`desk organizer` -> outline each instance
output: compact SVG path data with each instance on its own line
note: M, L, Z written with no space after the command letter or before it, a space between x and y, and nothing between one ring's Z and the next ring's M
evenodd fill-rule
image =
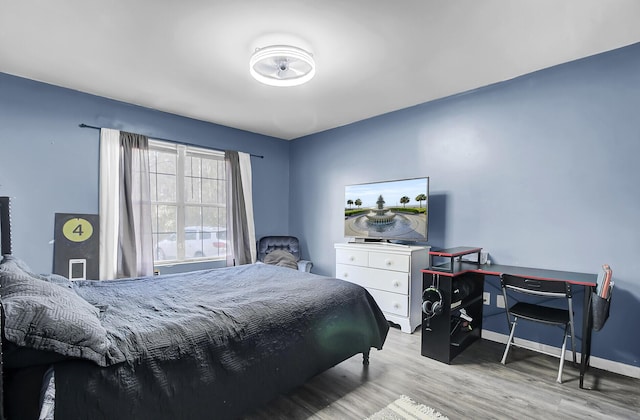
M595 293L592 293L592 313L593 329L596 331L600 331L604 326L606 322L609 317L610 305L612 293L611 287L608 297L606 299L602 297Z

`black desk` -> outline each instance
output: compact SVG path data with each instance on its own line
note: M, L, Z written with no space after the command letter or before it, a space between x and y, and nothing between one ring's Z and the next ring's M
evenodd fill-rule
M444 269L433 268L421 270L423 273L437 276L454 277L469 273L497 276L504 274L523 276L540 280L558 280L584 287L584 296L582 328L582 336L580 366L580 376L579 387L584 389L584 376L589 366L593 322L592 317L592 295L597 285L597 275L593 274L551 270L493 264L489 265L462 261L453 261L451 266Z

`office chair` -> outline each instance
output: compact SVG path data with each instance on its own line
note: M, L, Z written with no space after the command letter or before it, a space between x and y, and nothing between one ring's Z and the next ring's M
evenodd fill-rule
M520 319L555 326L564 326L563 340L557 379L558 384L562 382L562 374L567 344L567 339L570 333L574 364L576 361L576 352L571 287L569 283L563 281L541 280L534 279L512 275L504 274L500 278L505 304L507 319L510 329L510 334L501 362L505 364L511 346L524 348L557 357L558 355L527 346L514 340L515 329ZM518 302L509 307L507 291L551 299L566 299L568 308L562 309L545 305L523 302Z
M314 264L310 261L301 259L300 247L298 238L293 236L267 236L260 238L257 242L257 261L264 262L265 256L275 250L285 250L292 254L295 258L299 271L310 272Z

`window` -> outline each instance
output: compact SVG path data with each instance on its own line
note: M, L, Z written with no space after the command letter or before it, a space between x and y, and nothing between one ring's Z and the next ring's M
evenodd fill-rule
M226 259L226 190L224 153L205 149L154 140L149 140L149 154L154 254L155 264L208 260Z

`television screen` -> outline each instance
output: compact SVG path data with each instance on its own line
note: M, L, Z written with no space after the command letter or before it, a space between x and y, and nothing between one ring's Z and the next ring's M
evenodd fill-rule
M429 177L351 185L345 186L345 220L344 229L345 237L381 240L426 241L428 232L428 213Z

